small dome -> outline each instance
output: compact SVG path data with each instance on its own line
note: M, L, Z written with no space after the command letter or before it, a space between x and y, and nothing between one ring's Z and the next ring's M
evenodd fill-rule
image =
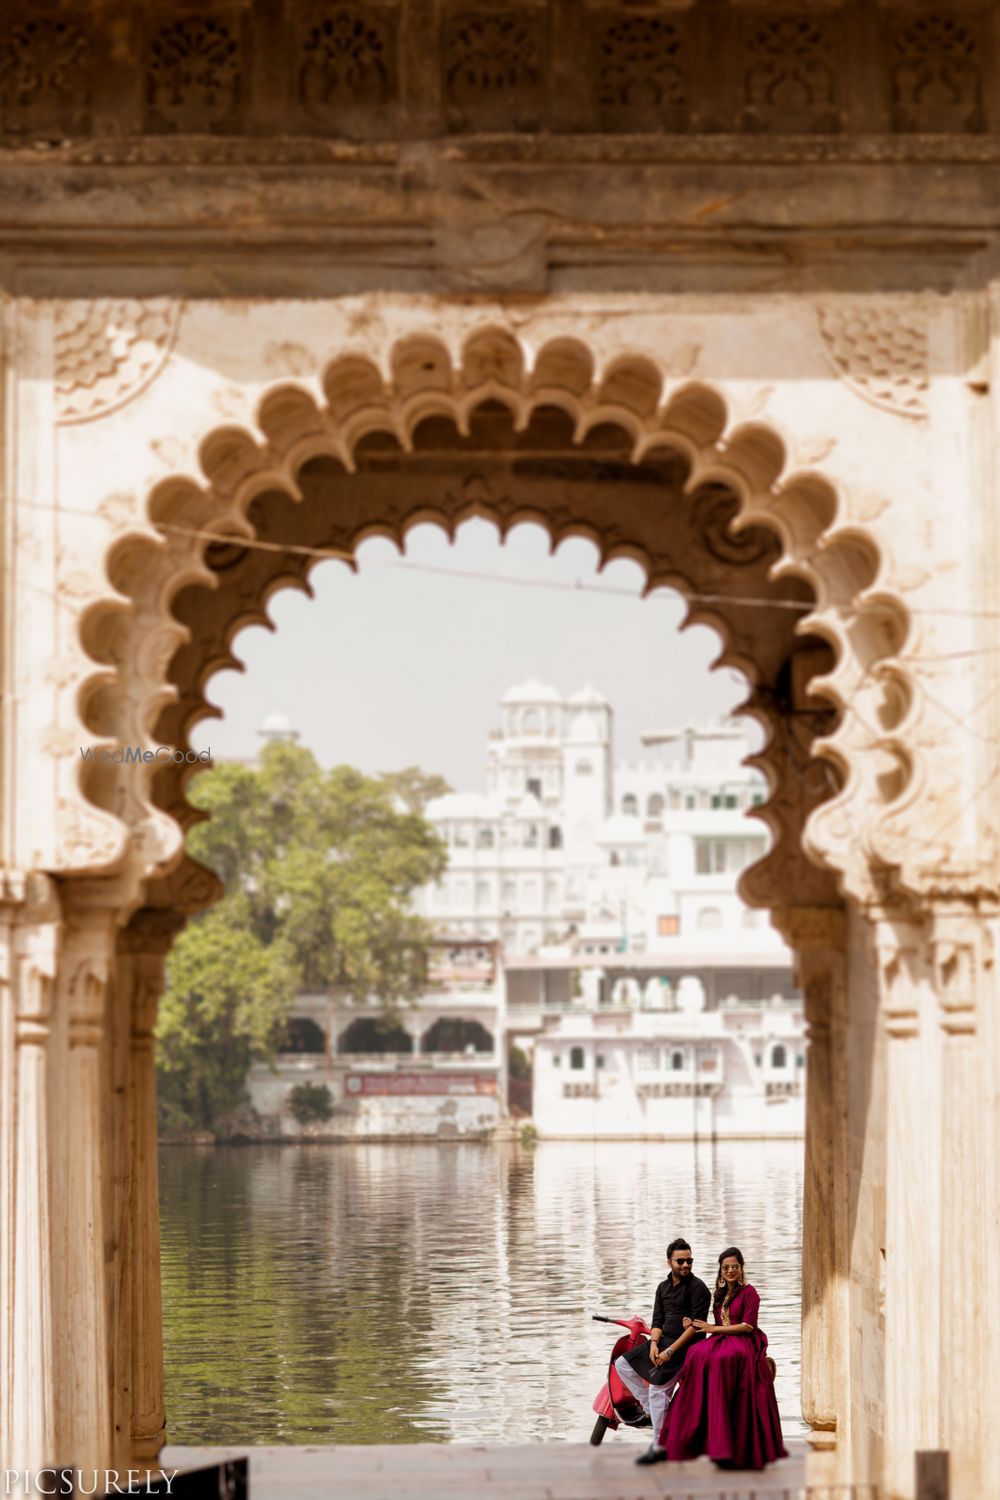
M589 682L585 686L570 695L567 701L570 706L579 707L587 706L598 707L610 707L609 701Z
M288 733L292 727L291 722L287 715L279 711L274 711L265 717L260 727L262 733Z
M554 688L535 679L531 678L507 690L500 700L502 704L509 705L531 704L562 705L564 700L561 694Z
M263 721L257 732L259 737L270 743L296 743L300 737L299 732L292 727L290 719L283 713L274 710Z

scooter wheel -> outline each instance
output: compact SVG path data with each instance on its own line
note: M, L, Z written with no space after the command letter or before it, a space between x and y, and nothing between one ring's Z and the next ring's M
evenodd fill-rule
M607 1418L603 1416L598 1416L590 1438L590 1444L594 1446L600 1445L610 1424Z

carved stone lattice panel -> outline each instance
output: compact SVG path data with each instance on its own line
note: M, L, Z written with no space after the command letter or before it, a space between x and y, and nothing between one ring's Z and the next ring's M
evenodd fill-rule
M751 13L745 17L743 28L743 121L745 128L783 133L836 132L840 127L837 54L838 17L828 14L807 15L800 11Z
M982 97L981 24L977 16L920 14L897 18L891 31L890 78L893 128L898 131L942 132L980 131L984 128Z
M593 65L594 87L598 105L600 129L615 131L684 131L689 124L688 65L681 15L647 14L630 15L610 10L601 15Z
M89 127L91 83L87 29L83 20L51 16L30 16L17 24L0 30L0 133L10 135L61 135L82 133Z
M238 24L217 15L182 17L153 32L148 41L145 72L147 128L153 131L204 133L232 131L238 127L242 82L242 43Z
M362 6L348 5L307 10L300 25L296 66L295 89L300 118L307 127L354 137L384 134L393 121L398 91L397 56L398 7L394 6Z
M541 123L545 73L543 27L545 16L537 10L508 8L460 10L445 18L442 39L443 88L448 128L454 131L500 131L537 129Z
M99 418L134 399L154 380L170 356L180 316L180 305L167 299L141 301L104 299L95 301L59 303L56 310L54 343L57 421L66 425Z
M818 310L819 326L827 354L844 381L864 399L877 406L908 418L923 418L927 415L926 400L928 385L928 341L926 316L920 307L889 302L851 302L826 305Z

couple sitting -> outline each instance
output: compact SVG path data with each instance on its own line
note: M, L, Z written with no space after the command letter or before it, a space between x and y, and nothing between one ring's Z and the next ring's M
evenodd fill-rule
M654 1440L637 1463L692 1459L704 1453L722 1468L755 1469L786 1455L773 1383L773 1362L766 1357L767 1338L756 1322L761 1299L745 1278L743 1255L733 1246L721 1254L714 1295L692 1272L693 1258L688 1242L676 1238L666 1250L671 1275L656 1288L650 1339L616 1360L615 1370L651 1418ZM707 1322L711 1303L714 1322Z

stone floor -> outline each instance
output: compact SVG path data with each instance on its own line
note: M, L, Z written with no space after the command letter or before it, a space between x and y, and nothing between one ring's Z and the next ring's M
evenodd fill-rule
M249 1500L310 1500L321 1495L336 1500L461 1500L689 1500L798 1500L804 1489L805 1445L788 1440L790 1457L760 1473L722 1473L706 1460L644 1468L633 1464L639 1445L610 1438L598 1449L585 1444L540 1444L480 1446L457 1444L204 1448L167 1445L157 1460L166 1470L193 1468L224 1458L249 1455Z

